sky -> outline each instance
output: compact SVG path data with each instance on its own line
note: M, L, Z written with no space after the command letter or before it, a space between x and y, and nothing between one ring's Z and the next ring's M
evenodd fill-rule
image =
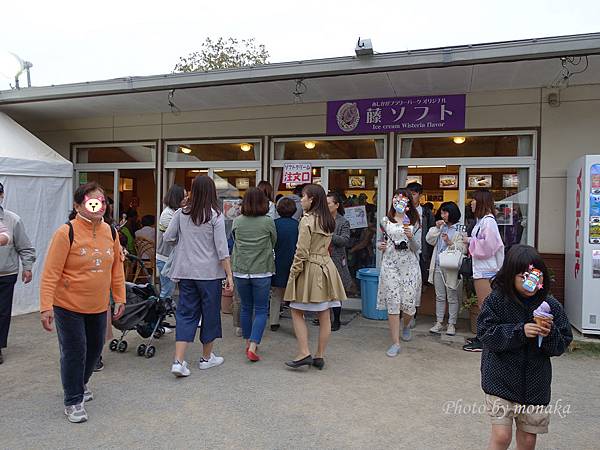
M26 2L3 1L0 16L0 51L10 51L33 63L31 71L32 85L37 86L90 81L129 76L152 75L170 73L180 57L199 49L204 39L222 37L254 38L270 51L270 63L352 55L358 37L371 38L375 52L387 52L594 32L600 32L600 0L532 0L476 1L462 0L446 1L306 0L299 2L285 1L206 1L106 0L100 1L30 0ZM0 90L9 89L9 80L0 76ZM27 83L23 74L21 87Z

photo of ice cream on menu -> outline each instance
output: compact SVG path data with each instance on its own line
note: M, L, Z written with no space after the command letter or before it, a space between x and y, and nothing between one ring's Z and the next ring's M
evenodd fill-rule
M469 188L492 188L492 175L470 175L468 178L468 184Z

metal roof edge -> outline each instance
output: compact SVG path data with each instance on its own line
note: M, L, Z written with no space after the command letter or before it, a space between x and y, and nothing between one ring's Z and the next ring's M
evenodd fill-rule
M126 77L97 81L0 91L0 105L74 98L201 87L312 78L377 72L396 71L503 62L511 62L569 56L600 54L600 33L584 34L455 46L397 52L383 53L362 57L351 56L301 61L277 63L234 69L217 70L206 72L178 73L135 77Z

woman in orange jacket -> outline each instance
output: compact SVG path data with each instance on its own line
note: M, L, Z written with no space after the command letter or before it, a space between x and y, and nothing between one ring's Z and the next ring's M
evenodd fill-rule
M115 302L114 317L119 318L123 312L125 300L125 285L121 246L118 239L114 238L110 226L102 220L106 205L104 190L93 181L79 187L74 194L74 210L70 217L70 222L58 229L53 236L46 259L40 285L40 306L42 326L48 331L52 331L52 324L56 323L60 351L61 375L64 393L65 414L70 422L84 422L88 419L84 403L94 398L87 385L102 351L107 324L107 310L111 288Z

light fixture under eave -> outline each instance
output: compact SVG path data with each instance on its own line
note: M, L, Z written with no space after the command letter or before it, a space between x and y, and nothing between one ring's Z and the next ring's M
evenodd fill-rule
M240 145L240 149L245 152L249 152L252 148L252 144L247 143L243 143Z
M189 154L192 153L192 149L188 147L181 146L180 148L181 152L185 154Z
M315 148L316 146L316 142L312 141L306 141L304 144L305 148L311 150Z
M466 141L466 137L458 136L457 137L453 137L453 142L456 144L462 144Z
M317 175L317 170L318 169L314 168L312 170L312 175L315 176Z

